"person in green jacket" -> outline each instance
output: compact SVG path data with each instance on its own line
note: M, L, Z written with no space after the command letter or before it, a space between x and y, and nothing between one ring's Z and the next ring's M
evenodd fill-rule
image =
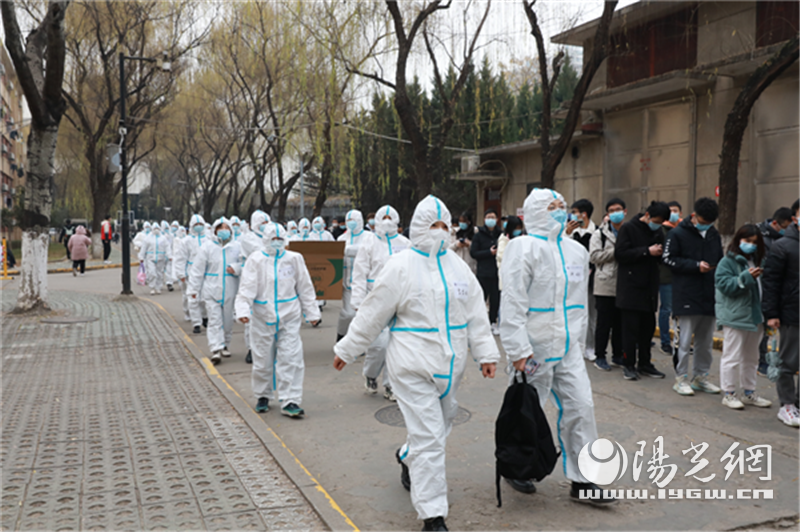
M746 404L764 408L770 406L771 402L759 396L755 393L759 352L758 346L764 331L763 318L761 310L761 283L760 279L765 252L763 238L757 226L748 223L738 230L729 245L727 255L719 262L715 274L715 311L718 324L722 326L724 339L722 356L720 362L720 385L725 394L722 400L723 405L733 409L743 409ZM744 393L736 397L737 376Z

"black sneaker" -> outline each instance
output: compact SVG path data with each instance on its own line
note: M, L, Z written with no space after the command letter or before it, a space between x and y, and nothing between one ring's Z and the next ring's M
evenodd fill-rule
M572 482L570 493L570 498L576 502L588 504L598 507L608 507L618 502L615 498L603 495L603 490L593 483L582 483Z
M262 398L259 398L256 406L255 409L257 413L263 413L268 411L269 409L269 399L265 397L260 397Z
M169 292L173 292L174 290L173 285L171 284L167 284L167 288Z
M443 517L434 517L436 518L425 519L424 522L423 532L428 531L448 531Z
M208 324L208 318L203 318L202 321L202 326L205 328L207 328Z
M534 494L537 490L535 485L532 480L523 480L511 479L505 478L506 482L514 489L522 493L529 494Z
M336 342L337 343L345 336L337 333L337 337Z
M320 325L322 320L320 319L315 322L317 323L312 323L312 327L316 328Z
M294 403L288 403L281 408L281 414L288 417L295 418L300 418L304 416L304 410Z
M193 329L193 333L196 334L200 334L201 332L201 327L199 326L194 326Z
M623 368L623 376L625 380L639 380L639 376L635 368L626 366L624 367Z
M671 344L662 344L661 346L661 350L664 355L671 356L673 355L673 348Z
M252 354L251 350L248 350L248 352L246 356L245 361L248 364L252 364Z
M594 362L594 366L598 369L604 371L611 371L611 368L609 364L605 358L597 358Z
M764 377L768 376L767 371L768 373L769 364L765 363L759 363L758 366L757 371L757 375Z
M665 376L665 374L656 369L652 364L648 366L638 367L638 373L644 375L657 379L663 379Z
M610 364L611 367L624 367L624 362L622 358L612 357Z
M402 448L399 448L396 452L396 458L402 469L401 472L401 483L406 490L410 492L411 482L409 469L402 461L400 457L400 452Z

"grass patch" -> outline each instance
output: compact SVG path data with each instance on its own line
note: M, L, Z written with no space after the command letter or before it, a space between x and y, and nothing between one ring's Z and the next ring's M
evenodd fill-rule
M52 242L49 244L48 255L48 261L53 261L66 258L66 252L63 244L56 242ZM22 255L21 250L21 241L10 241L10 247L17 261L17 265L19 265Z

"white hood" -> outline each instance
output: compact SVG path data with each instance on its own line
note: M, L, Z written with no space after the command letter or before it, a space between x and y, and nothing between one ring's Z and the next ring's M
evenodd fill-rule
M418 204L413 214L410 226L410 238L414 248L418 249L427 253L430 251L434 244L430 229L431 225L438 221L443 222L446 226L449 234L450 229L451 215L449 210L444 203L433 195L429 195Z
M563 230L563 226L558 230L554 229L549 222L551 218L547 208L554 200L559 200L564 201L563 195L551 189L544 189L534 188L525 201L523 206L524 214L524 223L528 234L532 235L549 236L552 230L557 233Z
M358 235L363 231L364 225L364 221L363 216L361 212L357 210L351 210L346 214L345 223L345 228L347 221L351 220L355 220L357 223L356 230L352 231L353 235ZM349 228L346 230L350 231Z
M263 236L260 230L260 226L265 223L269 223L270 219L268 215L264 212L260 210L256 210L251 216L250 223L250 230L257 235Z

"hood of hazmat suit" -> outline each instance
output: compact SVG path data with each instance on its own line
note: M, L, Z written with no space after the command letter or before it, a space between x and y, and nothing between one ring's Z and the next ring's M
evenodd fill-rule
M346 290L351 290L354 272L354 264L361 242L367 238L367 234L364 230L364 222L362 213L357 210L349 210L345 218L345 223L347 230L338 237L337 241L346 243L344 262L343 279L343 288ZM351 230L351 225L355 226Z
M206 239L194 258L193 263L189 271L189 279L187 292L189 296L202 294L204 299L221 303L233 303L238 287L238 277L241 273L242 263L239 243L230 239L224 243L215 237ZM227 218L218 218L211 227L213 232L223 223L228 224ZM228 266L234 270L233 274L227 271Z
M173 271L177 278L186 278L188 281L189 269L191 268L194 257L201 247L208 239L205 234L205 221L200 214L195 214L190 217L189 228L186 237L181 240L173 264ZM200 228L199 233L195 228L196 226Z
M264 212L260 210L256 210L251 216L250 223L250 229L241 239L241 248L242 255L246 258L250 256L253 252L263 250L264 248L263 232L262 227L265 228L270 222L269 216Z
M303 218L299 220L297 225L298 233L291 239L297 241L306 241L311 240L311 223L307 218Z
M312 241L335 241L333 235L328 231L325 228L326 225L324 219L320 216L314 218L312 224L312 228L310 232L307 240ZM322 228L319 230L314 229L314 225Z

